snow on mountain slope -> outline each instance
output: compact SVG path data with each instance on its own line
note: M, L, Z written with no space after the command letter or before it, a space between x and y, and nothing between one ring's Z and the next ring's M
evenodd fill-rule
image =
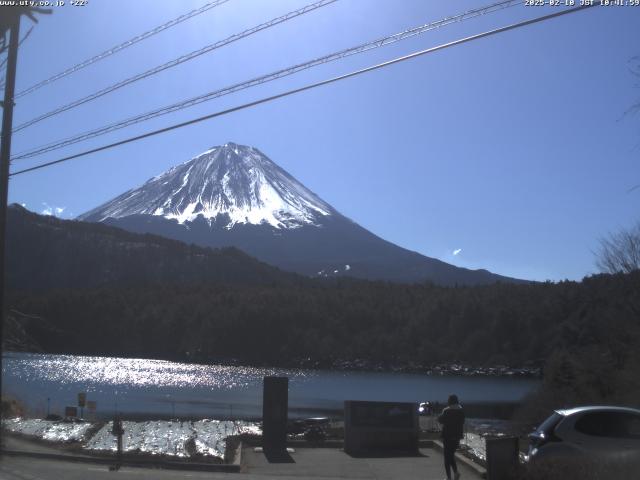
M334 209L255 148L231 143L209 149L192 159L149 180L138 188L131 190L100 206L80 216L79 220L103 221L109 218L120 218L132 215L153 215L176 220L181 224L194 221L199 215L205 218L210 224L224 220L224 227L230 229L237 224L269 225L278 229L298 228L305 225L317 225L322 218L337 213Z
M482 270L467 270L402 248L377 236L341 214L255 148L228 143L213 148L82 215L78 219L93 222L102 222L137 233L150 233L205 247L235 247L262 261L285 270L312 276L348 276L378 280L409 282L429 281L443 285L473 285L513 280Z

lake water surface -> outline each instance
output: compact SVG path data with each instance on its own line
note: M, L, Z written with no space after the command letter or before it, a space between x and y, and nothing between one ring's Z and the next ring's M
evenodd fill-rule
M496 402L518 402L538 385L540 380L521 378L442 376L396 373L257 368L252 367L190 364L158 360L18 353L5 353L3 357L3 392L19 399L35 415L44 415L49 407L52 413L62 414L65 406L77 405L77 392L87 392L87 399L97 402L96 417L111 417L116 410L126 415L138 415L150 417L260 418L262 406L262 378L267 375L289 376L289 405L291 417L316 415L341 409L344 400L365 400L417 402L427 400L445 402L449 393L457 393L463 403Z

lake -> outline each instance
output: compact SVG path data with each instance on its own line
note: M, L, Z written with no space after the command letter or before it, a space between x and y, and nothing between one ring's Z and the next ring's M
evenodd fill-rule
M51 413L63 414L65 406L77 405L77 392L87 392L87 399L97 402L96 417L109 418L117 411L124 415L152 418L176 417L253 419L261 417L262 401L262 378L267 375L289 376L289 399L290 417L306 417L341 410L344 400L368 400L417 402L429 400L444 403L450 393L457 393L463 404L517 402L539 385L540 380L528 378L443 376L401 373L262 368L235 366L191 364L159 360L21 353L4 353L3 358L3 393L15 397L27 407L31 415L45 415L48 407Z

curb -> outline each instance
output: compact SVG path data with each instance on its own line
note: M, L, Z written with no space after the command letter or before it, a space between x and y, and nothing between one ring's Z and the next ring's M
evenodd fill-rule
M235 473L240 472L240 464L218 464L175 462L177 461L147 460L140 459L134 460L125 458L121 463L122 466L148 468L159 468L177 470L205 471ZM53 460L58 460L81 463L90 463L106 465L113 465L116 463L115 458L97 457L81 456L22 451L8 450L0 450L0 455L19 457L26 457Z
M455 456L456 460L459 461L476 472L479 475L483 478L486 478L487 472L485 468L467 457L463 455L456 451ZM438 450L443 451L444 449L442 442L438 440L432 440L433 444Z

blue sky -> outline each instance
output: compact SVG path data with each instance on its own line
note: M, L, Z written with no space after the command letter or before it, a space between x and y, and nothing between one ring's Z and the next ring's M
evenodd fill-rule
M10 179L9 199L37 212L49 211L65 218L74 217L211 147L231 141L256 147L347 216L382 237L404 247L467 268L485 268L501 274L539 280L578 279L595 272L593 252L599 237L639 220L640 190L628 191L640 182L640 116L624 114L640 97L639 79L631 75L632 57L640 55L640 7L599 7L438 52L338 83L139 142ZM491 3L487 1L343 0L264 31L14 134L14 153L392 33ZM14 125L152 67L311 2L292 0L232 0L16 101ZM87 7L54 7L54 14L42 19L20 49L17 82L18 91L127 39L202 5L205 1L89 0ZM405 41L241 92L30 160L15 162L14 170L334 76L455 39L552 11L548 8L519 6L436 30Z

